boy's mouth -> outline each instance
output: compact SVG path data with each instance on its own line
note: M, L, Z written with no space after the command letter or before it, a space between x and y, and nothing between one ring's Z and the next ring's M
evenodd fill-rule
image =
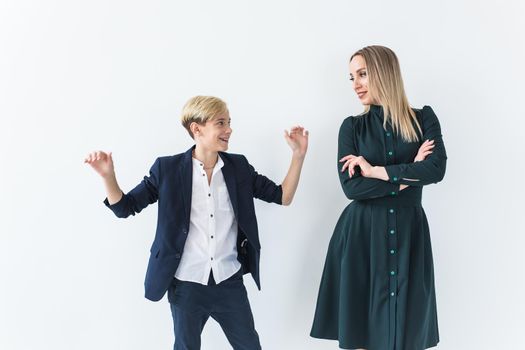
M219 140L221 140L223 142L228 143L229 139L225 138L220 138L219 136Z

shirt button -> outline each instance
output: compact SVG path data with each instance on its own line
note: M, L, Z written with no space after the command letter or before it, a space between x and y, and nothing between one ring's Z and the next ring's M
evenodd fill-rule
M213 257L211 257L212 262L213 261Z
M395 250L391 249L393 250L390 250L390 254L392 255L395 254Z
M209 216L213 218L213 214L209 214L211 215Z
M392 229L391 231L390 229L390 234L394 234L395 232L396 231Z
M211 238L212 239L215 237L212 235Z
M208 196L211 197L211 193L209 193Z

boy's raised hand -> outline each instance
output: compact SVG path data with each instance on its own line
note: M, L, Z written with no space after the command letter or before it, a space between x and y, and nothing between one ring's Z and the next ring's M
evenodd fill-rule
M304 157L307 151L308 145L308 140L309 132L301 126L293 126L289 132L285 129L285 138L288 144L292 150L294 154L299 156Z
M96 151L92 152L85 158L84 163L88 163L98 174L105 178L109 176L114 175L114 167L112 157L112 152L106 153L102 151Z

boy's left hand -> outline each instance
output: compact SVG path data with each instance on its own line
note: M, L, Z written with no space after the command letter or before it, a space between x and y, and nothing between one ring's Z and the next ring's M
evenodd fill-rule
M309 132L301 126L293 126L289 132L285 129L285 138L288 144L296 156L304 157L306 154L308 146L308 140Z

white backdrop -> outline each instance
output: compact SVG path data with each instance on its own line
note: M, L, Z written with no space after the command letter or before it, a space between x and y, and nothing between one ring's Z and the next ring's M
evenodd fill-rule
M157 156L181 153L193 144L178 120L180 111L187 98L200 93L219 96L229 104L233 129L230 151L245 154L258 171L279 182L284 178L291 155L283 137L283 129L299 123L311 130L310 145L298 192L291 208L257 202L262 250L262 292L258 292L251 278L245 279L263 349L337 349L337 342L309 338L309 333L327 246L338 216L348 202L341 191L335 167L338 129L343 119L362 110L348 80L347 60L356 49L373 44L387 45L399 55L409 100L413 106L431 105L440 119L449 158L445 180L424 190L424 204L431 228L435 264L441 349L522 349L525 308L525 268L523 151L525 128L523 105L525 10L524 2L466 1L235 1L1 0L0 5L0 279L0 350L171 349L173 338L168 300L152 303L143 298L143 280L156 222L156 205L127 220L119 220L101 204L105 194L101 179L82 161L91 150L113 151L119 183L126 192L139 182ZM203 349L221 350L230 348L218 325L210 319L203 333Z

